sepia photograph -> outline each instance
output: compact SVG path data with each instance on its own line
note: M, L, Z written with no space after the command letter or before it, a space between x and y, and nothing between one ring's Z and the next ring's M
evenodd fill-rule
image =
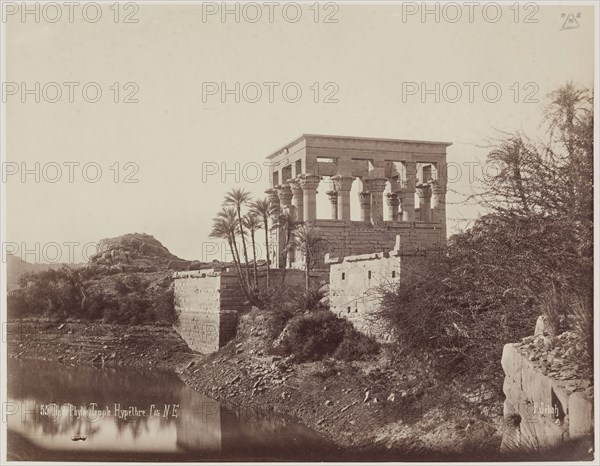
M599 6L596 1L164 1L156 0L0 1L1 344L0 349L0 464L357 463L598 464L597 404L598 313L598 98Z

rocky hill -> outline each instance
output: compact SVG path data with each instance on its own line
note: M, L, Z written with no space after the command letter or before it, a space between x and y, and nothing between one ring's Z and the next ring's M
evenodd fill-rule
M143 233L131 233L112 238L103 239L99 241L99 252L90 258L90 266L98 266L112 268L116 268L121 271L130 271L134 272L143 271L149 272L163 270L183 270L203 265L197 261L184 260L171 253L163 244L151 235Z
M29 264L16 257L10 259L9 288L13 292L9 301L9 314L13 317L36 315L98 319L110 322L132 324L164 322L172 323L175 317L173 305L173 271L203 268L213 266L196 261L183 260L170 252L163 244L151 235L134 233L99 240L99 251L82 267L73 267L76 271L61 270L58 274L37 275L29 283L26 289L19 289L19 276L25 272L45 272L51 268L60 269L63 264Z

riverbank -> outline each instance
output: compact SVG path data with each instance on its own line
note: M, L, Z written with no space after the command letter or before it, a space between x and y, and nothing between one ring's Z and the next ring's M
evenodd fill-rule
M403 458L414 457L433 459L467 455L469 451L476 452L479 458L493 458L501 439L498 433L499 421L498 417L474 418L456 406L443 406L444 390L428 379L419 367L399 369L392 368L389 350L384 348L380 354L367 361L347 363L330 359L312 363L294 364L292 360L269 354L264 316L254 311L242 317L236 338L218 352L207 356L192 352L171 327L135 326L82 322L56 323L38 320L29 320L8 324L8 351L11 358L59 361L68 364L144 367L175 371L187 385L228 406L239 409L269 408L278 413L292 416L340 446L354 451L359 455L377 451L378 457L392 459L401 451Z

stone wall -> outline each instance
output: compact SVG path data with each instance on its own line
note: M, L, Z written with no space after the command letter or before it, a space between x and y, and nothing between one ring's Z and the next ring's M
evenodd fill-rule
M206 269L195 271L183 271L174 273L174 286L175 308L178 318L175 328L191 349L203 353L215 352L235 336L236 332L238 313L247 310L249 306L241 289L236 274L227 270Z
M506 430L503 438L502 449L511 450L516 448L537 449L558 446L569 440L594 435L594 418L593 400L588 390L582 389L588 382L573 377L568 368L560 370L548 370L548 363L534 353L528 350L528 342L532 342L534 347L543 345L545 336L524 338L524 343L505 344L502 357L502 364L505 374L503 390L506 397L504 405L504 414L506 422Z
M203 353L210 353L218 350L220 346L221 312L221 274L213 270L191 271L174 273L174 288L175 308L178 318L175 328L191 349Z
M192 350L204 353L211 353L217 351L235 337L239 314L251 308L242 290L236 272L228 269L204 269L195 271L182 271L174 273L174 289L175 309L178 317L178 321L174 328L184 340ZM303 271L297 270L288 270L286 274L286 285L291 286L304 286L305 277ZM271 271L271 282L274 287L280 283L282 270L276 269ZM266 269L258 270L258 281L260 289L266 289ZM312 281L318 282L323 276L316 272L310 275ZM248 270L252 280L253 271Z
M368 254L380 251L389 251L395 248L397 235L401 237L401 254L412 254L419 251L431 250L443 243L441 225L436 223L408 222L386 222L380 227L367 226L362 222L349 222L330 220L318 220L316 226L319 236L325 240L322 253L323 258L326 254L337 257Z
M394 336L389 327L378 314L378 307L381 297L381 290L392 288L400 283L401 274L405 275L415 271L423 264L424 251L410 253L402 248L402 241L400 235L396 239L395 248L389 252L384 252L347 256L343 258L328 258L327 261L330 265L329 299L331 310L337 315L351 321L356 329L381 341L388 341L393 340Z

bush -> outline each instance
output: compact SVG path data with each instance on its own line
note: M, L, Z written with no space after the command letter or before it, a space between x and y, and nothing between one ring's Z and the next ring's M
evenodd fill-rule
M270 313L269 326L269 334L273 338L278 336L292 317L298 313L308 310L316 310L323 309L323 306L319 303L324 294L319 291L320 287L316 286L311 286L307 293L304 286L294 285L276 285L271 288L269 295L262 306Z
M294 355L296 361L301 362L316 361L328 356L333 356L348 360L357 359L376 352L378 348L378 344L368 337L358 333L350 322L337 316L328 310L321 310L296 316L289 321L278 350L285 355ZM360 341L359 349L354 350L349 348Z
M64 267L61 269L25 274L20 279L21 288L12 292L8 300L9 314L11 318L18 318L30 315L46 316L56 316L60 318L94 319L126 324L140 324L153 323L158 320L171 323L176 321L172 281L168 275L160 276L138 273L132 274L120 273L113 277L104 273L102 268L92 268L72 269Z
M504 375L500 363L503 345L531 335L540 312L551 316L555 326L559 326L560 317L565 311L565 296L591 288L591 275L588 263L581 260L569 231L573 228L564 220L533 216L524 218L489 215L477 220L471 229L451 237L443 254L438 257L424 259L426 263L422 273L402 280L397 289L384 293L381 308L381 318L391 323L404 349L429 357L441 381L448 382L459 379L467 389L478 389L483 385L492 388L498 397L502 397L501 388Z
M7 307L8 315L9 319L16 319L24 317L31 313L31 309L28 304L25 294L22 290L17 290L10 292L7 296Z
M345 328L343 340L335 351L334 356L337 359L349 361L366 359L368 356L379 353L379 345L375 340L359 332L352 326L349 326Z

